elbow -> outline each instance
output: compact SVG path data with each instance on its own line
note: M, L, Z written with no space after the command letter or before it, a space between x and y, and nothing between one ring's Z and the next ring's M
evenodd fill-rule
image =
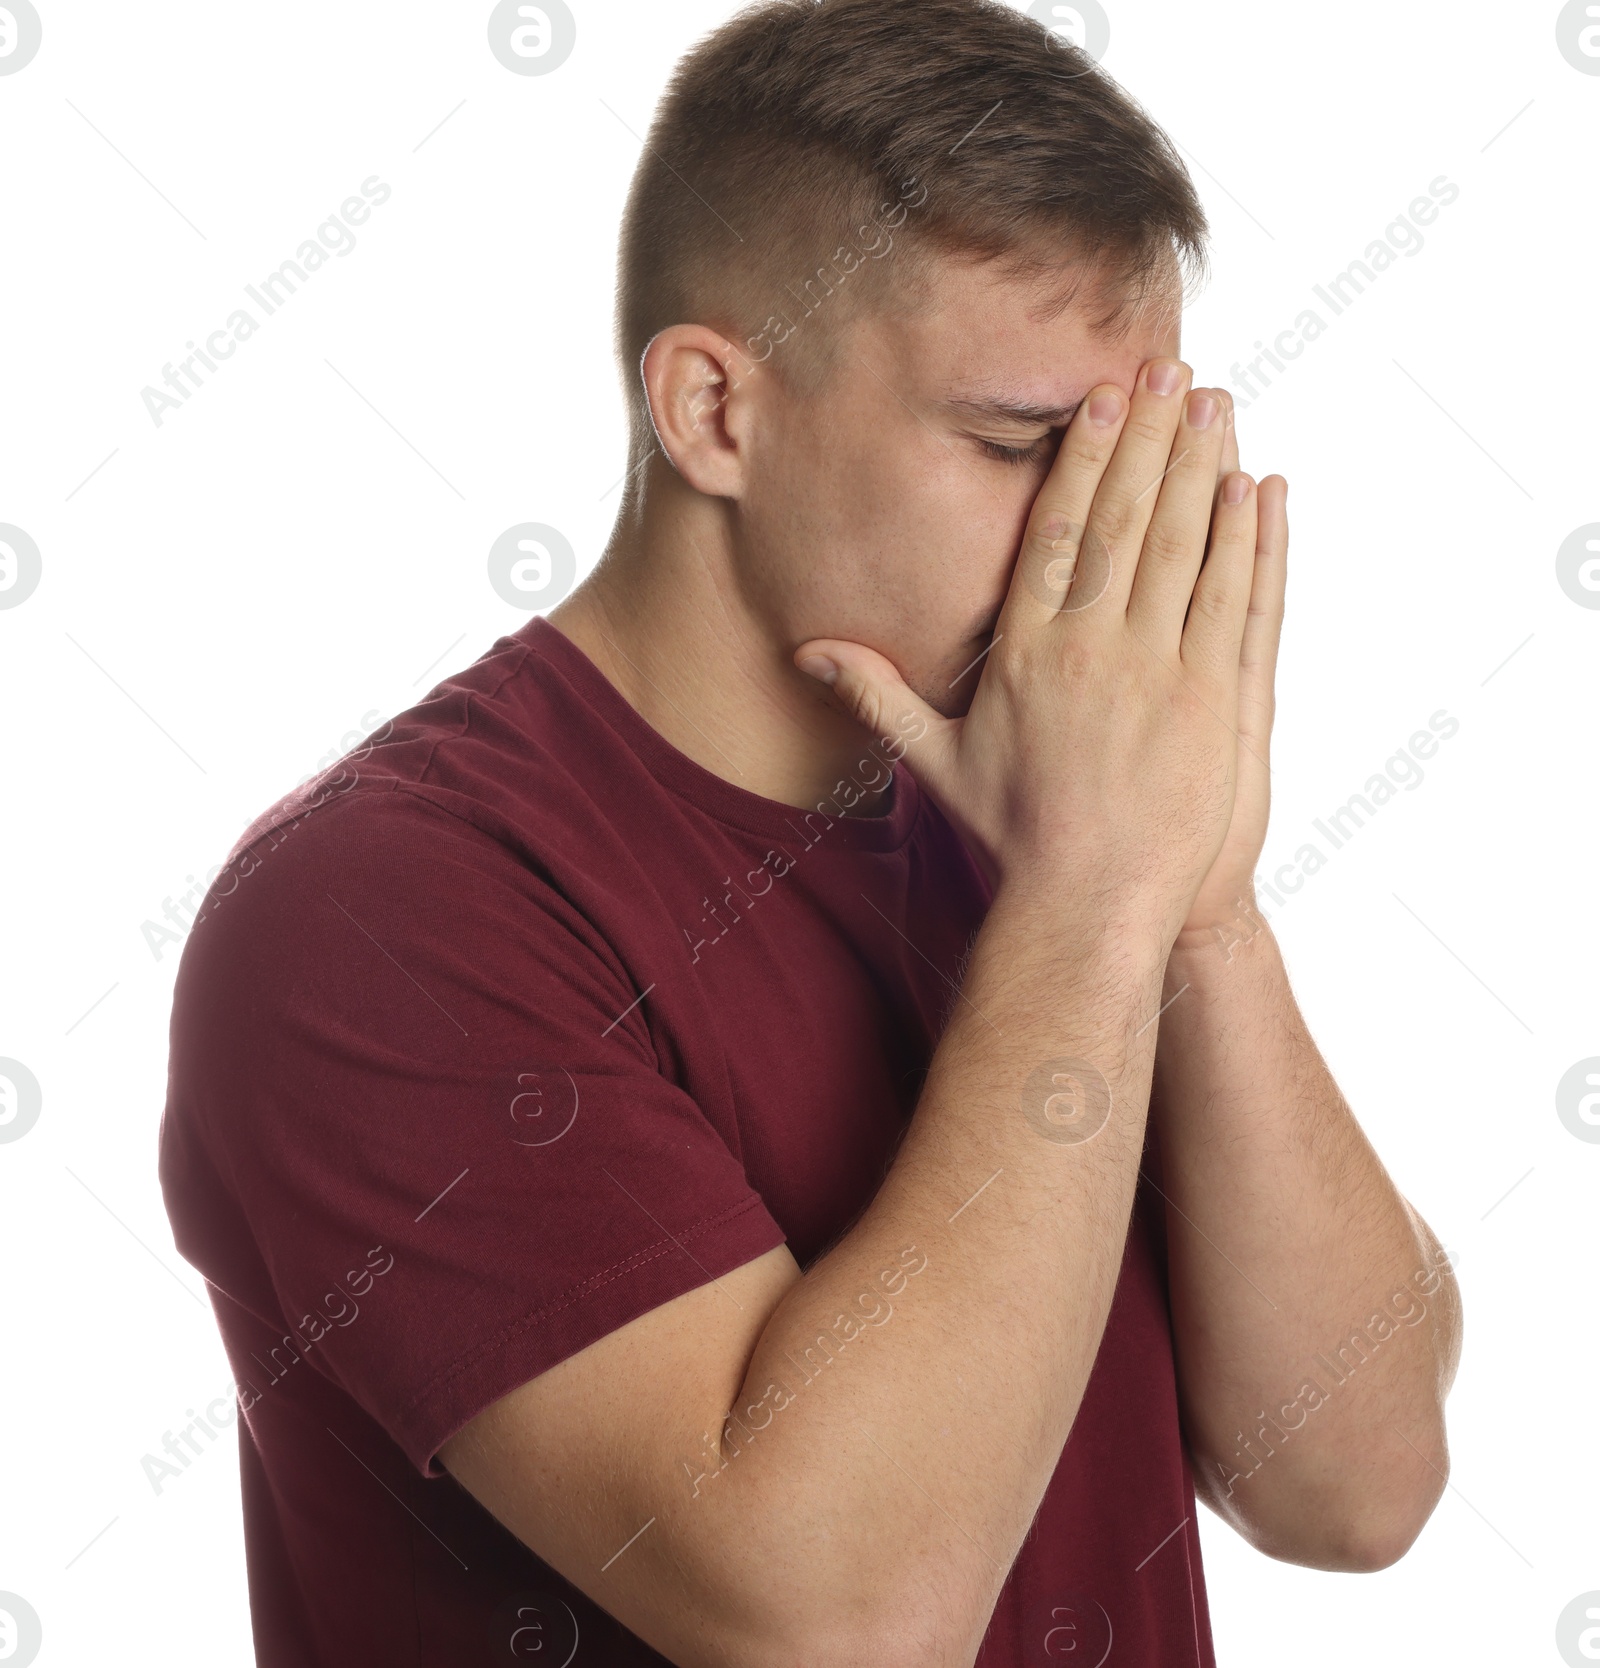
M1350 1552L1355 1561L1351 1566L1355 1573L1372 1573L1393 1566L1410 1550L1431 1518L1448 1484L1449 1458L1442 1439L1436 1468L1432 1467L1406 1492L1391 1501L1383 1513L1364 1525L1351 1542Z
M1336 1573L1371 1574L1392 1567L1402 1559L1418 1538L1431 1510L1412 1516L1389 1514L1371 1521L1353 1523L1326 1541L1313 1567Z
M1431 1518L1448 1484L1450 1462L1442 1419L1432 1443L1433 1457L1395 1468L1389 1488L1372 1490L1366 1502L1352 1511L1337 1551L1341 1561L1328 1567L1355 1573L1373 1573L1393 1566L1410 1550Z
M1443 1473L1431 1473L1408 1490L1343 1503L1314 1513L1294 1527L1276 1533L1259 1531L1253 1538L1259 1551L1278 1560L1333 1573L1370 1574L1392 1567L1412 1548L1436 1507L1447 1481Z

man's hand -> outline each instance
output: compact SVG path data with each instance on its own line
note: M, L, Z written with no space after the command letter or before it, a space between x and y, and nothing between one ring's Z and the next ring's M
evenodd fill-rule
M1258 494L1250 476L1224 470L1229 404L1219 390L1190 390L1190 371L1176 360L1155 360L1142 368L1130 401L1117 386L1102 385L1083 401L1033 509L991 651L967 716L948 720L918 699L884 657L861 645L814 639L796 651L799 666L825 678L859 721L885 735L908 712L927 723L907 760L998 883L1069 890L1097 899L1108 918L1156 929L1170 946L1227 847L1247 856L1265 786L1255 786L1235 836L1240 666L1258 568ZM1262 656L1264 615L1255 624L1254 660ZM1234 885L1231 860L1219 888ZM1273 500L1281 522L1281 482Z
M1283 615L1288 539L1286 507L1287 481L1275 475L1261 482L1258 491L1258 533L1252 593L1241 652L1236 728L1239 748L1234 813L1223 847L1202 885L1178 941L1213 940L1218 929L1236 928L1238 921L1253 918L1254 872L1265 840L1270 808L1270 740L1275 708L1274 679ZM1227 406L1227 435L1222 463L1224 475L1240 466L1231 397L1217 389Z

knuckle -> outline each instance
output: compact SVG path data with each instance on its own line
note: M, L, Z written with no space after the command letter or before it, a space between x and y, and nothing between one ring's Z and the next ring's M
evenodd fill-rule
M1117 543L1132 521L1136 503L1134 495L1120 486L1104 489L1096 498L1091 519L1093 528L1111 544Z
M1027 531L1027 540L1030 546L1053 551L1060 549L1075 549L1083 533L1083 526L1074 520L1070 504L1066 498L1052 493L1037 500Z
M1104 473L1110 454L1107 450L1082 450L1063 445L1047 480L1046 490L1053 505L1065 514L1070 502L1084 503L1091 497Z
M1101 469L1114 452L1118 442L1118 430L1093 427L1068 426L1058 454L1058 463L1067 468L1086 464Z
M1218 517L1212 531L1211 543L1213 551L1218 555L1233 560L1249 562L1256 548L1258 528L1254 518L1235 512Z
M1215 424L1211 428L1188 440L1170 463L1167 478L1176 481L1201 483L1210 488L1217 480L1222 449L1222 439L1220 431Z
M1190 610L1191 618L1197 618L1208 624L1222 625L1230 622L1238 611L1234 599L1219 585L1202 585L1197 587L1192 597Z
M1175 430L1173 415L1158 408L1139 406L1134 409L1124 429L1124 435L1150 446L1169 446Z
M1084 527L1072 520L1064 508L1040 506L1043 513L1036 515L1028 530L1021 558L1026 581L1033 590L1045 600L1056 601L1071 582L1076 569L1082 546Z
M884 704L879 692L872 684L859 680L852 680L842 692L845 706L855 720L865 728L876 732L879 726Z
M1186 529L1164 520L1156 520L1147 531L1143 547L1144 555L1162 564L1178 564L1192 559L1195 542Z

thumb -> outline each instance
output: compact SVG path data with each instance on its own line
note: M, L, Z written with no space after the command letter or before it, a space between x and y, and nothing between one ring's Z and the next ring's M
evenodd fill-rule
M812 639L795 650L794 662L801 671L830 687L836 699L864 729L869 730L887 746L896 747L895 758L903 758L918 780L936 789L952 758L961 721L946 718L908 687L895 666L885 656L863 645L831 639Z

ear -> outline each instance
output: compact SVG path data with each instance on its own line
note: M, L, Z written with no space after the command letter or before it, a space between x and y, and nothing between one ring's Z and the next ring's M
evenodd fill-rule
M717 332L699 325L674 325L660 332L647 347L640 367L658 440L681 477L697 491L713 497L739 498L744 488L753 407L749 385L759 367Z

